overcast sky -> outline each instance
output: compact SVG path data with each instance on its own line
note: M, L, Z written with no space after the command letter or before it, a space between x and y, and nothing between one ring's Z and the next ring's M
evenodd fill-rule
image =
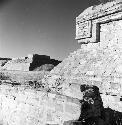
M83 10L92 5L96 4L95 1L97 0L0 0L0 53L0 57L21 57L26 56L29 54L36 53L42 55L47 55L52 57L50 58L53 58L61 60L65 58L69 55L69 53L74 51L81 47L80 46L75 39L75 19Z

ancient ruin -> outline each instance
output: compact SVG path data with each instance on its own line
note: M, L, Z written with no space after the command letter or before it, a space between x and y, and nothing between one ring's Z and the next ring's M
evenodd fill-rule
M10 58L0 58L0 71L4 65L9 61L12 59Z
M94 85L98 87L100 91L103 103L104 108L108 107L116 111L122 112L122 101L121 103L122 97L122 87L121 82L122 78L122 54L121 56L122 48L121 37L122 29L122 12L121 14L122 8L122 3L113 1L105 4L101 4L97 6L92 6L87 9L76 18L76 40L77 38L79 44L81 44L81 49L78 50L73 53L70 54L68 58L64 59L62 63L57 66L54 70L52 70L48 76L45 76L45 82L50 84L50 86L51 90L67 96L72 98L72 100L76 98L80 100L82 100L82 98L79 87L82 84L90 85ZM72 113L71 114L67 119L71 120L74 119ZM69 104L73 106L72 107L73 110L75 106L73 102ZM78 114L76 119L78 119ZM57 83L57 81L61 81ZM74 113L75 115L75 110Z
M81 46L81 48L72 53L59 64L52 70L50 72L34 82L35 86L33 88L33 82L29 82L29 86L16 84L12 85L1 81L0 90L0 120L1 124L6 125L66 125L70 125L69 121L74 121L78 122L79 118L83 119L81 114L83 114L82 109L81 101L85 99L87 90L97 90L96 94L98 94L97 98L101 104L100 109L107 108L111 108L111 114L116 111L118 112L122 112L122 49L122 2L113 1L107 3L94 6L88 8L77 17L76 18L76 39ZM91 97L90 102L92 105L93 101ZM80 88L84 85L88 86L86 87ZM35 73L32 70L31 73ZM86 102L90 101L86 99ZM120 115L118 118L122 117ZM102 125L102 121L97 121L101 122Z
M59 64L60 63L62 62L54 59L51 59L50 56L42 55L34 54L30 54L26 57L17 58L13 58L5 63L1 68L3 70L10 70L14 71L12 70L25 71L31 71L40 66L47 64L51 64L55 66ZM1 59L1 61L5 60L6 59Z

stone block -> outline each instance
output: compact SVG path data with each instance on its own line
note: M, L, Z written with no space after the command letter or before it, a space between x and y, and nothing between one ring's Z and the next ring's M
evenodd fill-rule
M62 103L56 103L55 106L55 111L60 112L62 112L63 114L64 110L64 104Z
M27 119L26 114L26 113L20 110L16 109L14 110L11 112L10 111L9 121L8 119L8 124L10 125L14 124L19 125L25 124L26 125L27 124L26 119Z
M51 124L49 123L53 124L51 123L55 124L55 116L54 118L55 111L50 109L47 110L46 119L46 123L47 123Z
M18 92L18 95L16 97L16 101L21 103L24 102L25 103L27 99L27 95L26 95L22 93Z
M114 93L119 94L119 93L121 89L121 85L118 83L112 83L111 81L110 86L112 88L110 88L113 94Z
M70 104L65 104L65 112L73 115L78 113L79 109L80 108L76 105Z
M39 100L38 100L35 98L31 97L27 97L26 101L24 102L31 105L35 105L38 106L39 104Z
M26 120L26 125L37 125L39 122L39 120L35 118L30 116L30 118L29 116Z
M77 22L76 27L76 39L87 38L91 37L91 28L92 26L91 21L87 21L83 23L81 22Z
M120 100L120 96L118 95L107 95L101 94L102 99L104 107L104 108L108 108L108 107L116 111L122 112L122 102Z
M80 85L76 83L68 83L64 85L63 88L63 92L61 92L65 95L73 98L82 99L82 94L80 90Z
M56 101L55 98L48 98L47 103L47 107L55 110Z

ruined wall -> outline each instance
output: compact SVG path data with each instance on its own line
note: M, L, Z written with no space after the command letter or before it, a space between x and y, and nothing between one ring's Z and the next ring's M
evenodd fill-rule
M28 71L29 72L25 71L27 72L23 71L0 71L0 80L7 82L7 81L10 82L17 82L21 84L26 84L26 82L33 81L40 81L44 76L45 75L49 73L48 71L30 71L32 72Z
M25 86L12 86L2 84L0 87L0 94L1 122L5 124L12 125L30 125L39 124L43 125L48 124L57 124L61 125L65 121L71 120L75 120L79 118L81 110L81 106L80 101L84 98L80 90L80 85L85 84L98 86L100 91L104 107L109 107L117 111L122 112L122 52L121 45L122 41L121 37L122 31L122 3L116 2L115 1L91 7L87 9L81 14L76 18L76 38L81 45L81 48L76 51L72 53L48 74L44 76L41 82L43 89L37 88L29 88Z
M26 71L32 71L37 68L45 64L51 64L55 66L59 64L60 63L62 62L54 59L50 59L50 56L42 55L34 54L32 55L28 55L28 57L14 58L6 63L3 67L0 68L3 70L11 70Z
M122 112L122 56L122 35L121 37L122 31L122 3L113 1L114 2L109 2L105 4L102 4L97 6L93 6L87 9L76 18L76 40L77 38L79 44L81 44L81 49L78 50L72 53L60 64L51 71L49 75L45 76L45 78L44 82L49 84L51 86L52 90L64 95L67 95L73 98L78 98L79 100L81 96L79 88L76 86L80 86L82 84L94 85L99 87L104 106L105 107L109 107L113 109L114 110ZM58 78L59 79L60 79L58 83L57 85ZM74 86L72 89L70 87Z
M5 125L38 125L55 124L59 124L59 125L63 124L64 121L67 121L71 119L76 119L80 114L80 104L78 100L77 99L73 99L70 97L65 96L54 93L48 93L48 92L44 90L40 90L32 89L20 86L14 86L2 84L1 86L0 84L0 124Z
M32 57L30 58L16 58L9 61L2 67L2 70L16 70L25 71L29 71L30 64L32 61Z
M10 58L0 58L0 71L4 65L10 60L12 59Z

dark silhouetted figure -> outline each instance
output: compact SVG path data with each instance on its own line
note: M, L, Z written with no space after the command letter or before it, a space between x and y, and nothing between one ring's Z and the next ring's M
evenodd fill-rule
M83 99L81 101L81 112L80 116L78 120L70 121L65 122L64 125L122 125L122 113L117 111L115 111L109 108L105 108L103 107L103 103L100 95L99 88L96 86L91 85L87 85L83 84L84 85L81 85L80 89L83 94Z
M99 92L99 88L95 86L85 85L86 84L82 85L81 84L80 90L81 88L81 92L83 92L83 100L81 100L81 112L80 117L78 121L82 121L82 124L85 125L103 125L105 124L104 111L103 103Z

